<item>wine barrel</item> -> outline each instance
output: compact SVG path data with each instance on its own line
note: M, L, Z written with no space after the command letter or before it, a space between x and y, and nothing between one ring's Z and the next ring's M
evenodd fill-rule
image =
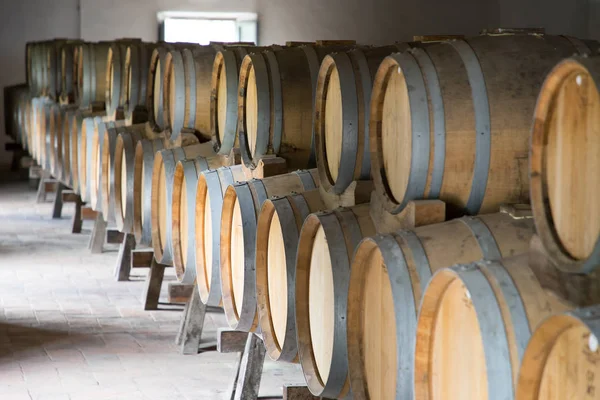
M152 185L154 161L156 153L164 149L164 139L144 140L140 140L135 147L134 163L133 220L136 242L150 247L152 243L152 220L151 216L152 204ZM130 184L128 181L127 185L129 188Z
M51 175L59 180L62 180L62 170L61 172L62 156L61 150L65 120L65 109L57 104L55 103L52 107L49 117L50 124L48 128L49 141L48 154Z
M314 395L330 398L340 398L346 396L349 390L347 357L346 352L346 315L351 258L355 248L363 237L370 236L376 232L369 214L369 204L363 204L358 206L310 214L306 219L301 231L297 250L295 307L298 353L308 388Z
M31 50L31 60L32 82L33 82L31 95L36 97L40 96L42 97L47 95L48 70L46 60L47 55L46 52L46 47L49 43L49 41L45 41L41 42L33 43Z
M146 109L146 104L150 59L156 44L152 43L138 42L129 42L127 46L125 61L126 74L125 78L127 82L126 87L126 101L124 107L124 115L128 125L146 122L148 119L148 113Z
M253 330L257 325L256 280L255 271L256 231L257 216L264 202L270 197L285 195L295 192L299 193L318 188L317 170L313 169L308 171L298 171L287 174L275 176L263 179L254 179L247 182L237 183L228 187L224 194L221 218L220 239L221 285L223 306L229 326L233 329L244 331Z
M529 180L527 174L529 133L535 100L547 70L562 58L577 52L591 52L585 43L576 39L549 35L505 32L498 35L486 34L462 40L455 40L390 56L383 61L375 78L372 96L370 142L372 156L371 169L376 193L385 211L394 214L400 213L411 199L438 198L444 200L449 216L497 212L501 203L529 203Z
M210 79L212 72L212 67L216 52L223 46L217 45L210 45L181 49L171 49L167 55L168 69L165 73L165 80L163 93L164 97L164 122L171 127L171 140L177 140L183 128L196 131L200 136L206 139L210 139L210 122L209 118L210 104Z
M101 200L102 196L101 173L101 168L104 138L108 127L114 126L115 122L111 121L110 122L106 116L98 116L93 119L93 134L91 138L91 149L89 149L87 164L88 165L87 178L88 182L86 183L90 191L90 196L89 201L92 209L99 212L103 212ZM90 146L90 141L88 137L88 146Z
M177 278L180 282L190 284L194 283L196 278L196 262L195 258L196 232L196 198L198 177L202 171L215 169L221 167L221 161L219 157L208 157L200 156L192 159L182 160L177 162L173 179L172 203L171 207L173 264Z
M127 87L126 71L125 68L126 54L128 42L123 40L111 43L108 49L106 69L105 75L106 79L105 90L105 102L107 115L114 120L124 118L123 109L126 99L125 99Z
M183 147L178 147L171 149L167 149L157 152L154 159L151 193L152 245L154 252L154 256L157 261L164 264L172 264L173 260L172 241L172 211L173 179L177 162L184 159L189 159L197 157L215 157L215 154L210 143L205 143L201 144L194 144Z
M153 132L149 124L145 123L141 123L119 128L115 131L116 135L112 152L103 156L111 160L108 171L103 172L108 175L109 186L108 191L109 196L104 196L103 202L110 205L113 202L115 222L118 230L125 233L133 233L134 189L135 167L135 160L136 146L139 141L146 139L153 139L162 140L161 136ZM108 137L110 142L113 137Z
M67 186L73 188L72 160L71 162L72 147L71 149L73 139L71 135L76 135L77 130L76 125L76 115L78 111L77 107L66 108L64 116L62 146L61 151L62 163L63 183Z
M595 306L575 310L561 314L551 316L538 326L530 339L522 359L516 391L516 400L555 400L571 398L576 399L592 399L597 397L600 384L600 353L598 349L598 339L600 335L600 306Z
M82 109L90 108L94 109L99 108L105 109L105 94L107 81L106 76L108 52L112 42L99 42L97 43L85 43L81 44L78 50L78 58L77 89L79 96L79 104Z
M320 63L327 54L348 49L349 45L338 45L322 46L309 44L278 49L268 49L245 56L240 67L238 90L238 136L240 143L240 151L244 164L250 168L254 168L262 157L268 154L272 154L285 158L290 169L315 167L313 143L313 109Z
M41 154L40 165L54 176L56 176L55 153L54 143L56 137L62 128L62 120L60 114L60 106L53 101L47 100L44 105L43 113L44 125L44 129L41 133L41 145L42 149Z
M214 306L219 305L221 301L220 264L220 247L221 217L223 201L223 197L229 185L247 180L241 165L235 165L204 171L198 176L195 205L195 239L194 254L196 273L196 280L200 297L203 304Z
M600 208L596 207L594 198L600 187L594 171L600 168L600 138L597 128L600 123L600 105L599 84L600 62L595 58L571 58L560 62L548 75L542 86L535 110L531 142L531 200L538 233L547 252L557 267L562 270L575 273L587 273L600 266Z
M77 86L77 75L79 58L78 57L77 52L83 42L79 41L68 41L61 46L60 55L60 96L59 96L61 104L75 104L78 98L76 90Z
M327 209L321 199L319 189L314 189L302 193L272 198L265 202L258 217L256 240L256 292L259 323L267 353L271 359L290 362L297 360L296 322L295 313L296 261L299 236L304 221L309 214Z
M35 80L35 57L37 42L27 42L25 46L25 54L26 76L26 83L29 88L31 95L35 96L34 92L36 83Z
M212 141L216 152L221 155L229 155L235 146L237 141L238 103L238 87L240 68L243 58L248 54L254 52L261 51L265 47L245 46L238 46L231 48L226 48L218 52L215 57L212 70L210 112L210 125Z
M432 277L423 295L418 316L414 360L414 387L415 399L513 399L520 363L531 333L546 317L580 306L598 303L598 277L577 276L572 278L546 263L540 267L528 253L496 261L483 261L441 269ZM569 297L570 292L579 297L583 292L588 298L582 304L574 297Z
M199 45L186 43L161 43L153 49L150 61L150 67L148 77L146 100L146 106L148 113L148 119L151 123L155 131L166 131L169 127L164 119L164 80L170 64L171 60L166 58L170 50L175 49L192 48Z
M78 130L78 136L77 140L78 144L77 154L78 174L78 183L81 199L85 202L91 202L91 181L96 159L96 152L93 153L94 145L96 118L102 118L106 114L103 112L88 112L82 114L81 126Z
M365 180L370 178L370 164L368 140L369 110L373 77L381 61L391 53L409 48L411 43L399 43L395 45L360 48L328 55L324 58L319 69L316 91L314 114L314 127L317 164L323 188L336 194L341 194L353 180Z
M81 194L80 177L80 163L85 162L85 160L80 161L80 159L85 157L85 146L81 147L82 134L82 130L84 126L84 120L92 114L88 111L84 110L78 110L75 114L71 127L70 138L70 151L69 160L71 173L72 187L75 193ZM80 157L80 151L84 151L81 155Z
M115 157L118 138L121 133L129 132L132 127L126 127L114 122L110 122L106 124L106 131L103 137L101 147L99 148L101 152L98 163L99 170L98 174L100 177L99 202L101 203L102 215L105 221L110 222L117 222L116 209L115 186L116 180L121 178L120 169L119 170L119 175L115 175L116 166L117 162ZM137 126L132 129L143 128L145 124L140 127Z
M504 212L473 217L465 217L438 224L419 227L413 231L400 230L392 234L375 236L364 239L356 249L351 268L348 295L347 324L349 376L354 397L372 399L413 398L412 374L414 362L412 351L405 351L414 348L418 307L422 295L432 274L444 267L486 259L495 260L528 251L530 240L535 230L532 218L515 219Z

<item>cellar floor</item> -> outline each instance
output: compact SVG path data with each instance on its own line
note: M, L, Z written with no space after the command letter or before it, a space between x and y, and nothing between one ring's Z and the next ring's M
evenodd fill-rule
M146 271L142 270L128 282L115 282L113 270L117 255L117 246L108 246L103 254L91 255L87 245L92 225L85 221L82 234L70 234L70 221L73 211L73 204L65 204L62 220L51 220L51 203L35 204L35 190L26 183L0 184L0 399L17 400L167 399L172 400L225 399L227 389L233 377L237 355L207 352L194 356L182 356L174 342L181 314L181 307L163 305L161 311L142 311L141 299ZM282 383L299 383L303 381L299 366L268 361L265 365L260 393L261 397L281 396ZM208 341L215 341L217 327L226 325L223 314L208 314L203 337ZM166 279L175 279L168 268ZM167 301L164 292L161 300Z

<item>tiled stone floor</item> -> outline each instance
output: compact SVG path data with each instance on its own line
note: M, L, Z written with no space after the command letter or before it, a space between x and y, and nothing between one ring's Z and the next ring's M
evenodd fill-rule
M228 386L233 376L237 355L207 352L194 356L182 356L174 342L181 313L177 310L143 311L141 306L142 276L130 282L115 282L112 273L117 254L114 245L101 255L91 255L87 247L91 225L86 221L82 234L70 234L70 218L73 212L73 204L65 205L62 220L51 220L51 203L35 204L35 191L25 183L0 184L0 400L39 400L146 399L159 400L225 399ZM260 396L280 396L282 383L299 383L303 381L298 365L267 362L264 369ZM204 329L206 340L215 341L217 326L225 326L223 315L210 313Z

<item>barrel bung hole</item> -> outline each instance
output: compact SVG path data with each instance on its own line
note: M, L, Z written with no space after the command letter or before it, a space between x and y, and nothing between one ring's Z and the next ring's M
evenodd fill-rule
M597 200L600 190L600 182L597 173L600 169L600 97L594 80L582 66L576 65L571 73L565 76L555 89L549 108L544 154L547 194L554 229L564 249L576 260L582 260L589 257L600 234L600 205Z

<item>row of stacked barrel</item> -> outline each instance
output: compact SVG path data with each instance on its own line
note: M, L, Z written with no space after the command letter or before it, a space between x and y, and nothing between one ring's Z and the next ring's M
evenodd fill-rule
M153 246L156 261L174 266L179 281L197 284L202 303L223 307L230 327L245 331L260 331L271 359L299 363L312 393L329 398L385 399L406 398L538 399L597 396L600 323L597 309L578 309L600 303L596 267L600 262L600 215L594 199L600 185L594 171L600 158L598 73L600 45L596 42L526 30L496 30L473 37L415 37L415 41L387 46L358 46L351 42L289 43L285 46L150 44L127 40L103 44L73 43L73 97L61 86L60 96L40 67L31 69L30 94L24 95L22 129L32 155L124 232L134 233L139 244ZM29 60L47 44L28 46Z

